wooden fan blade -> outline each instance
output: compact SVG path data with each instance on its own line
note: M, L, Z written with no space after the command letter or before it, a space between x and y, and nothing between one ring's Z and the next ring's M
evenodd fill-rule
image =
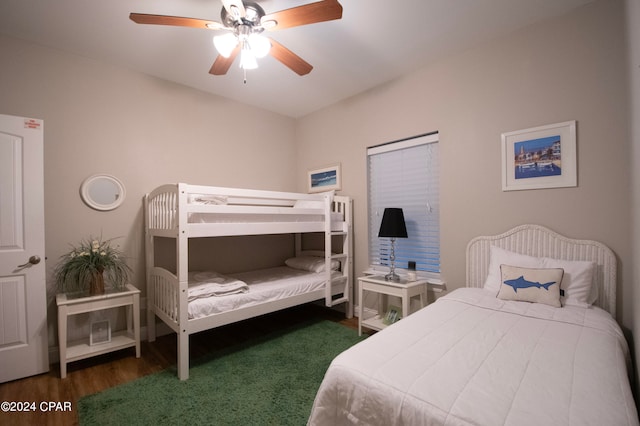
M308 74L313 68L312 66L297 55L273 39L269 38L272 45L270 51L270 55L301 76Z
M229 14L236 19L243 17L247 14L243 2L240 0L222 0L223 6Z
M140 24L149 24L166 25L186 27L206 29L221 29L225 28L221 23L214 21L192 18L171 16L147 14L131 13L129 18L133 21Z
M336 0L324 0L268 14L262 17L261 22L267 30L279 30L304 25L332 20L341 19L343 7Z
M234 61L240 51L240 45L238 45L232 52L228 58L226 58L222 55L218 55L209 72L210 74L215 75L225 75L228 71L231 65Z

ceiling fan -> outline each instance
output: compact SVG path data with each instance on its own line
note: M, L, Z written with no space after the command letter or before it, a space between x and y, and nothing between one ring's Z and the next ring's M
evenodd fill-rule
M240 53L240 67L244 70L257 68L257 58L270 55L301 76L309 73L313 67L297 55L273 39L262 35L263 31L273 31L320 22L342 19L342 7L337 0L324 0L268 14L262 8L259 4L250 1L234 0L222 0L221 22L192 18L150 14L130 13L130 19L139 24L152 24L177 26L226 31L224 34L214 36L214 43L219 54L208 73L215 75L225 75L236 58Z

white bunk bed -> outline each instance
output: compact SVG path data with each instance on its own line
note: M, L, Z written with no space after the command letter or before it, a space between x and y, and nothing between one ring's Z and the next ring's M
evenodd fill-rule
M144 197L146 247L148 317L149 342L156 340L155 317L159 318L178 334L177 370L181 381L189 378L189 335L202 331L309 302L324 299L326 307L344 303L347 317L353 316L351 264L352 202L349 197L338 196L331 192L308 194L192 185L180 183L160 186ZM197 238L267 234L295 234L295 256L319 256L324 260L323 271L308 274L290 273L281 268L272 268L266 272L284 279L280 296L263 300L249 300L241 294L209 298L215 303L213 299L237 298L226 307L217 308L204 316L189 314L189 289L189 278L188 239ZM156 264L156 237L175 239L176 269L174 273ZM324 251L302 251L302 233L324 233ZM303 285L295 291L289 291L291 282L300 282L302 275L320 277L320 283ZM250 288L260 282L256 271L238 275L246 278ZM269 287L270 293L279 292L277 287ZM339 247L331 246L340 240Z

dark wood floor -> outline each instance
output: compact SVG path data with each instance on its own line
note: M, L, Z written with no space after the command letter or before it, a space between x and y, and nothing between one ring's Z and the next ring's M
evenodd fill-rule
M0 384L0 401L34 402L38 408L41 402L71 402L71 412L43 412L39 409L30 413L0 412L0 425L78 425L77 401L82 397L162 370L176 363L177 350L175 334L158 337L154 343L143 341L141 347L141 358L135 358L135 349L131 348L108 354L68 364L68 373L65 379L60 378L59 364L52 364L49 373ZM314 305L305 305L193 335L190 340L190 359L194 359L213 350L239 343L281 329L284 325L319 317L338 322L350 327L357 329L357 318L345 319L343 314Z

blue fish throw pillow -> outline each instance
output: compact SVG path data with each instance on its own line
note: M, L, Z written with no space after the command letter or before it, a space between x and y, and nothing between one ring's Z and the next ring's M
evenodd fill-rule
M525 268L506 265L501 265L501 286L497 298L505 300L523 301L537 303L541 303L556 307L561 307L560 296L560 285L564 272L562 268L550 268L546 269L534 268Z

